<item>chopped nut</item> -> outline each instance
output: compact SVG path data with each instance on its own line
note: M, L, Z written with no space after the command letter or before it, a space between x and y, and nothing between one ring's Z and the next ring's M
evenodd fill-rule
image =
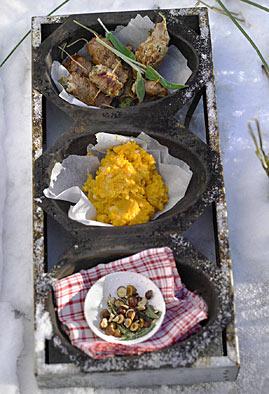
M138 302L138 300L136 296L132 296L128 298L128 303L131 308L135 308L137 306Z
M117 289L117 293L118 297L122 298L125 297L126 297L126 288L122 286L121 286Z
M105 330L105 334L107 335L111 335L114 336L115 331L117 328L117 324L112 322L112 324L111 322Z
M108 309L103 309L102 311L101 309L100 316L102 318L107 318L107 320L110 316L110 311L109 313Z
M124 319L124 317L121 313L120 315L117 315L113 320L113 322L115 322L119 324L123 323Z
M152 290L148 290L145 294L145 298L148 300L152 298L153 296L153 291Z
M133 333L134 332L137 331L140 327L138 323L135 322L131 324L130 329Z
M127 318L126 320L125 318L124 324L126 328L129 328L131 326L132 322L133 321L129 318Z
M117 298L109 296L107 301L108 309L102 309L100 313L101 320L99 324L101 329L104 330L105 334L119 338L126 339L131 339L143 332L143 329L147 328L151 329L159 317L161 312L155 309L148 301L153 295L153 291L151 290L146 291L144 297L140 297L135 287L131 285L127 285L126 287L122 286L118 287L117 292ZM138 333L134 335L137 331Z
M133 321L135 317L136 313L134 309L129 309L126 313L126 317L132 320Z
M139 324L140 328L143 328L144 326L144 319L142 318L139 319Z
M121 337L122 336L121 331L117 328L114 332L114 336L117 337Z
M122 306L119 308L118 308L117 312L119 312L117 313L125 316L126 312L127 309Z
M108 326L108 322L107 318L103 318L100 323L100 328L102 329L106 329Z
M127 285L126 292L127 293L127 297L130 297L136 294L137 290L134 286L130 285Z
M138 302L137 309L141 311L145 310L146 308L146 306L148 301L144 296L141 301Z
M120 307L124 304L123 301L119 300L116 300L114 304L118 309Z
M115 317L115 314L111 313L109 318L109 322L112 322Z
M149 328L151 325L151 321L149 320L144 320L144 328Z

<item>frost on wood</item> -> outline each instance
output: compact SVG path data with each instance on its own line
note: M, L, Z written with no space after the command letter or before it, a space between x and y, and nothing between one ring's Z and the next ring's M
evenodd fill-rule
M35 338L36 352L40 352L44 350L45 343L45 339L50 339L52 336L52 327L50 319L49 314L48 312L44 310L44 308L42 304L37 304L36 309L36 314L35 319L36 325Z

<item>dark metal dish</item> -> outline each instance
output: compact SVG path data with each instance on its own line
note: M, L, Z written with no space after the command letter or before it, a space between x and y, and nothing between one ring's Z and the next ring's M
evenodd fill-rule
M113 119L121 119L123 122L130 121L134 124L146 117L150 118L153 112L158 111L159 115L166 117L177 112L180 107L190 100L202 87L209 76L203 72L205 58L200 55L200 49L202 45L200 38L194 31L180 23L175 23L170 17L169 10L161 10L167 19L167 26L171 39L170 43L178 47L188 61L188 66L192 70L192 74L187 83L188 87L183 90L178 90L167 96L148 103L143 103L130 108L104 109L96 109L77 107L66 102L58 96L58 91L53 82L50 75L50 71L52 63L55 59L61 62L61 52L58 47L62 45L66 42L73 42L82 37L89 39L89 33L77 25L72 21L75 19L81 23L93 29L98 33L103 33L102 29L96 21L99 16L108 28L112 29L119 25L127 25L131 18L136 16L138 12L125 12L92 14L72 15L46 39L42 43L38 49L34 54L33 73L33 81L34 87L70 116L77 120L93 120L101 122ZM152 11L138 11L143 16L147 15L155 22L159 16L157 9ZM71 55L75 53L84 45L80 42L72 47Z
M77 248L73 247L60 261L49 275L51 279L60 279L78 272L83 269L88 269L102 263L106 263L138 252L144 249L153 247L168 246L172 248L174 253L178 270L183 282L189 290L195 291L204 299L208 306L208 319L203 323L200 332L166 349L153 353L160 358L161 362L168 365L174 362L172 367L190 365L198 356L228 323L231 318L231 301L227 284L227 277L210 262L195 251L189 244L184 241L181 248L176 248L171 238L155 239L144 237L143 242L139 239L133 239L131 243L114 242L113 247L106 245L102 242L97 242L89 246L89 242L80 244ZM94 360L72 345L57 316L52 288L48 294L46 303L53 327L55 344L63 352L84 371L93 370L104 365L110 370L132 369L141 368L152 357L152 353L146 353L142 355L129 357L120 356L105 360Z
M73 130L70 134L65 133L51 149L43 154L35 163L35 181L37 202L41 207L79 240L101 237L108 238L131 237L136 234L164 233L174 231L183 232L197 219L208 205L218 198L219 168L217 157L213 151L197 137L190 132L175 124L164 131L148 129L142 130L169 148L169 154L181 159L189 165L193 173L192 179L185 195L173 208L163 214L158 218L145 224L129 226L109 227L87 226L69 219L67 215L70 203L62 201L45 198L42 191L49 186L51 170L56 162L60 162L69 155L73 154L86 155L86 148L89 143L95 143L95 131L77 133ZM118 134L137 136L140 132L130 127L122 131Z

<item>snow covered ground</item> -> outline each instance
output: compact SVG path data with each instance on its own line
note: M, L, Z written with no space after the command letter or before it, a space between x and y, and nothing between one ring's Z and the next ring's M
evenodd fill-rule
M258 116L264 129L265 139L269 140L269 81L262 72L259 60L251 47L226 17L212 12L210 18L214 57L218 108L228 205L230 236L235 278L237 314L242 367L237 382L208 384L186 387L165 387L141 390L127 390L134 393L261 393L269 393L269 200L269 186L268 179L255 156L252 142L247 132L247 121ZM33 373L32 309L31 200L31 78L30 41L29 37L0 72L0 235L0 393L17 393L30 394L38 392ZM0 7L1 14L0 33L1 59L30 27L30 16L35 15L44 15L59 4L59 0L36 1L30 0L2 0ZM127 2L122 0L96 1L72 0L60 10L61 14L96 11L157 8L155 6L175 8L195 5L193 0L139 0ZM269 60L269 14L245 5L238 0L227 0L227 4L235 10L240 9L247 22L248 31L256 41ZM89 388L69 391L76 393L91 393L96 391ZM66 390L43 390L44 393L67 393ZM269 0L260 0L261 4L269 6ZM99 392L112 392L107 390L95 390ZM124 393L123 389L116 392Z

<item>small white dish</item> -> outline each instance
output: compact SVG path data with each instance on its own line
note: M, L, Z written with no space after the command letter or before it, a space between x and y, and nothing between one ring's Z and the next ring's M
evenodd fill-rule
M143 275L129 271L120 271L105 276L99 279L89 290L86 296L84 306L84 312L85 318L89 326L95 335L108 342L121 344L124 345L134 345L145 341L152 337L157 332L161 326L165 315L166 308L162 293L152 280ZM99 328L100 316L100 311L107 308L107 300L110 295L113 297L117 297L117 290L120 285L125 287L129 284L135 286L139 295L144 296L145 292L149 290L153 290L153 296L149 302L155 309L161 311L161 315L154 327L150 332L143 336L132 340L122 340L119 338L107 335Z

